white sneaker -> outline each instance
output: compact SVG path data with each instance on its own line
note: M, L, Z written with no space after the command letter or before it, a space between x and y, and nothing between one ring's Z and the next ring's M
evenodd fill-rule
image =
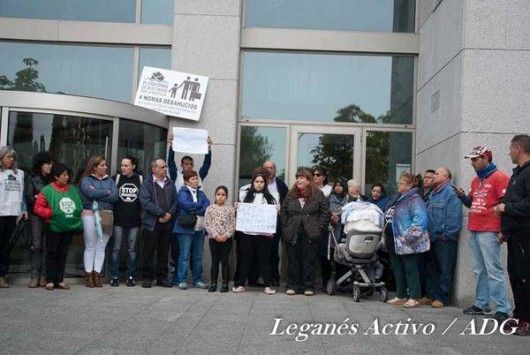
M232 291L235 293L241 293L246 291L246 290L243 286L239 286L237 287L233 287Z
M269 295L274 295L276 292L276 290L270 287L265 287L264 292Z

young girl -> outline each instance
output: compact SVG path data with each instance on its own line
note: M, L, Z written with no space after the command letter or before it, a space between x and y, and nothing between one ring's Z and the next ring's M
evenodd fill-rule
M260 270L260 275L264 278L265 287L264 292L269 295L273 295L276 291L272 288L271 275L271 265L270 258L271 250L274 234L268 234L248 232L242 231L238 241L239 250L238 267L238 273L233 292L238 293L246 291L245 286L254 258L257 258ZM277 202L267 189L267 182L268 172L262 168L258 168L253 171L252 177L251 186L242 202L256 204L268 204L277 205Z
M205 218L205 228L209 239L209 243L211 254L211 282L209 292L215 292L217 288L217 284L219 269L219 262L222 266L222 284L220 292L228 292L229 268L229 257L232 245L232 237L235 230L235 211L233 207L226 204L228 193L227 187L223 186L218 186L215 191L215 204L211 205L206 209Z

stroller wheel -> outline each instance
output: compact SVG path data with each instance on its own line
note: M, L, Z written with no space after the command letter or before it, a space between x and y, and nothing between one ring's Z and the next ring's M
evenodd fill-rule
M361 290L359 285L355 284L353 286L353 298L354 302L359 302L361 294Z
M326 287L326 291L329 295L333 295L336 293L337 289L337 285L335 281L336 280L330 279L327 283Z
M387 302L388 298L388 292L386 288L387 287L382 286L379 291L380 295L380 300L383 302Z

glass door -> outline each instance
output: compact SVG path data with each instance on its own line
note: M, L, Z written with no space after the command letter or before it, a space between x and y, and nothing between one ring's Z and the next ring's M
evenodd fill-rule
M361 129L352 127L325 127L296 125L291 128L291 141L289 179L289 185L294 183L297 168L302 166L307 167L311 167L318 165L325 168L328 172L329 185L338 178L355 179L359 184L362 176L361 165Z

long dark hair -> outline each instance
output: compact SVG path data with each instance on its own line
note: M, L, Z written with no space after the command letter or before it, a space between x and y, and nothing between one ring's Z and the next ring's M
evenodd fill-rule
M268 172L265 168L257 168L253 170L252 176L251 185L243 201L245 203L253 203L256 193L263 193L263 195L268 204L276 204L277 202L275 198L270 194L267 184ZM257 177L262 177L265 183L264 185L264 189L259 192L255 190L254 186L254 182Z

